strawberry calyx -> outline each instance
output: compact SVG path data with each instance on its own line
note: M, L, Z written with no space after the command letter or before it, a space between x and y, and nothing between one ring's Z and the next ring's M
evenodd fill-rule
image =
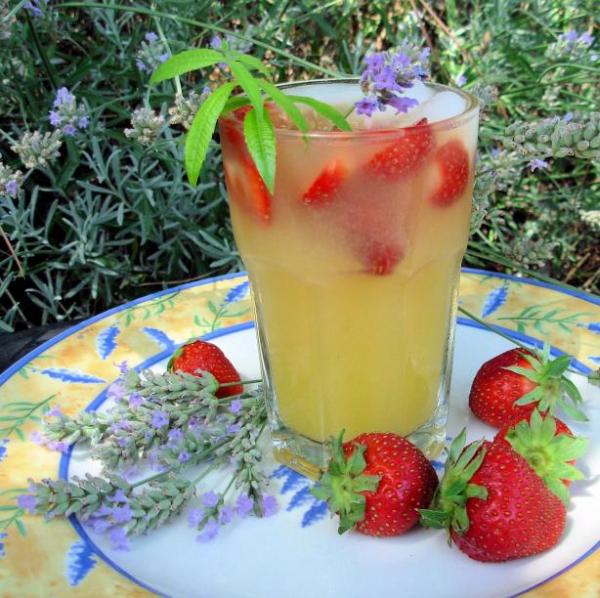
M580 391L574 383L564 375L571 363L571 357L567 355L562 355L556 359L550 360L550 347L546 344L541 352L532 353L523 351L522 356L532 368L510 366L505 369L523 376L537 385L535 388L515 401L515 405L522 406L536 403L536 408L543 413L548 412L555 417L559 409L575 420L580 421L588 421L587 417L578 407L583 401Z
M568 461L573 461L585 453L589 442L587 438L572 436L568 434L556 434L556 420L551 416L542 417L541 413L536 409L532 414L529 420L521 420L506 432L505 438L516 452L524 458L530 466L543 481L548 489L553 493L567 506L569 499L569 491L563 480L574 480L583 479L583 474Z
M364 455L366 449L364 445L356 443L355 448L350 457L346 458L343 449L343 437L344 431L336 438L332 439L331 446L331 457L327 470L322 476L318 484L311 491L315 497L326 502L330 511L339 515L340 519L338 532L342 534L352 528L365 517L366 499L363 492L375 492L380 482L380 476L366 475L362 474L366 467L366 461Z
M469 529L470 524L466 507L467 500L471 498L487 499L487 491L485 487L471 483L471 479L480 466L485 456L486 448L484 441L473 442L465 448L466 432L464 428L461 433L455 438L450 447L443 478L434 495L431 508L427 509L419 509L421 524L426 527L445 529L463 534Z
M188 344L190 343L188 342L189 343L185 343L176 349L174 353L172 354L167 363L167 371L169 372L173 372L175 360L182 355L184 347Z

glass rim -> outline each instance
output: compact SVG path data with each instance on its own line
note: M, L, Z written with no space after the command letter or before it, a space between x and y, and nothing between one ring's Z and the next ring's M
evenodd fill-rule
M354 129L350 131L333 131L311 130L305 133L298 130L274 126L276 136L293 137L303 137L313 139L341 140L345 139L364 138L366 133L369 139L374 140L381 137L390 137L414 126L414 124L401 127L381 129ZM446 85L427 81L423 84L441 91L450 91L459 95L467 101L465 108L462 112L451 117L439 120L429 124L430 129L435 131L455 128L468 121L479 113L480 103L477 97L463 90ZM285 89L323 84L359 84L360 77L345 77L337 79L313 79L305 81L294 81L277 84L278 89ZM221 118L232 123L241 129L244 121L239 121L231 117L232 112Z

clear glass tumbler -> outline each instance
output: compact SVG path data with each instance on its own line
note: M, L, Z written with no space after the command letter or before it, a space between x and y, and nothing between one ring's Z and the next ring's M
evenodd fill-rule
M460 266L468 238L478 122L478 101L464 92L428 84L431 93L455 93L464 107L459 114L437 121L430 115L407 127L359 129L348 132L313 130L304 139L300 131L276 125L277 165L274 195L269 195L244 145L241 114L221 118L220 131L226 180L235 239L251 281L274 451L278 460L307 475L317 476L327 460L327 440L345 430L345 440L364 432L392 432L408 437L431 458L439 453L444 441L453 346L453 335ZM344 88L356 92L356 80L307 82L282 87L287 93L310 95L330 86L334 96L343 97Z

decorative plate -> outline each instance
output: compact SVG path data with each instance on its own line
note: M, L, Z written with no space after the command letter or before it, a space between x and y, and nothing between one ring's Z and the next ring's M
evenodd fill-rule
M512 595L545 596L596 596L600 594L600 521L597 508L600 495L600 444L596 439L580 465L588 479L574 484L567 531L559 546L539 556L501 564L480 564L447 546L443 532L416 530L398 538L374 539L351 533L340 538L324 504L311 497L309 480L267 458L266 464L279 505L277 515L264 519L249 518L229 526L211 543L198 543L184 516L154 533L132 540L130 551L118 551L75 519L45 523L42 518L24 515L22 522L28 534L22 536L14 524L0 539L0 596L60 596L129 597L156 594L177 597L303 597L309 591L318 597L411 596L475 598ZM119 376L118 364L161 371L173 349L191 337L201 336L220 345L245 377L255 377L259 371L247 278L239 274L188 284L148 296L91 318L44 344L0 375L0 416L12 417L11 401L52 404L71 416L81 410L106 409L110 404L105 388ZM466 269L461 276L460 300L463 307L511 336L538 345L548 341L556 352L567 352L575 357L574 368L584 374L600 364L600 299L530 280ZM18 420L10 419L11 433L0 444L0 489L26 488L28 479L66 477L98 469L79 446L61 455L34 443L38 409ZM458 318L449 433L453 437L467 422L470 437L493 436L493 430L469 417L466 399L471 380L482 362L511 346L508 341L470 320ZM587 402L588 424L573 426L574 430L593 439L600 437L600 409L597 393L582 376L573 375ZM8 504L7 494L0 494L0 504ZM12 513L0 510L0 520Z

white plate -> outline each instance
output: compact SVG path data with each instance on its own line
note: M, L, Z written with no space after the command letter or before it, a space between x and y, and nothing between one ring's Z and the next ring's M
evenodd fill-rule
M249 518L222 528L220 535L210 543L197 543L195 530L189 528L185 517L147 536L135 539L130 552L112 551L106 537L97 535L75 522L76 529L110 565L137 583L157 593L179 598L201 597L206 598L303 598L308 594L324 598L402 597L487 598L520 594L558 575L596 549L600 535L600 518L598 514L600 455L599 443L594 443L579 465L588 477L585 481L574 483L566 533L558 546L542 555L500 564L483 564L471 560L455 548L448 548L444 532L418 529L396 538L373 539L354 532L338 537L336 522L325 513L324 506L310 496L307 490L311 482L267 458L266 470L275 473L271 491L278 496L279 511L275 516L261 520ZM448 433L453 437L466 423L470 439L493 436L494 430L470 416L466 400L472 380L480 364L513 345L496 335L460 321L457 330ZM219 331L211 338L225 351L245 378L260 376L254 328L249 324ZM589 424L571 426L574 431L593 438L600 434L599 404L591 402L592 388L581 375L574 379L588 403ZM99 469L82 448L77 448L62 459L61 473L70 477ZM109 407L102 394L90 407L103 410ZM163 371L167 360L152 364L150 360L144 366ZM210 481L217 485L222 477L217 474Z

